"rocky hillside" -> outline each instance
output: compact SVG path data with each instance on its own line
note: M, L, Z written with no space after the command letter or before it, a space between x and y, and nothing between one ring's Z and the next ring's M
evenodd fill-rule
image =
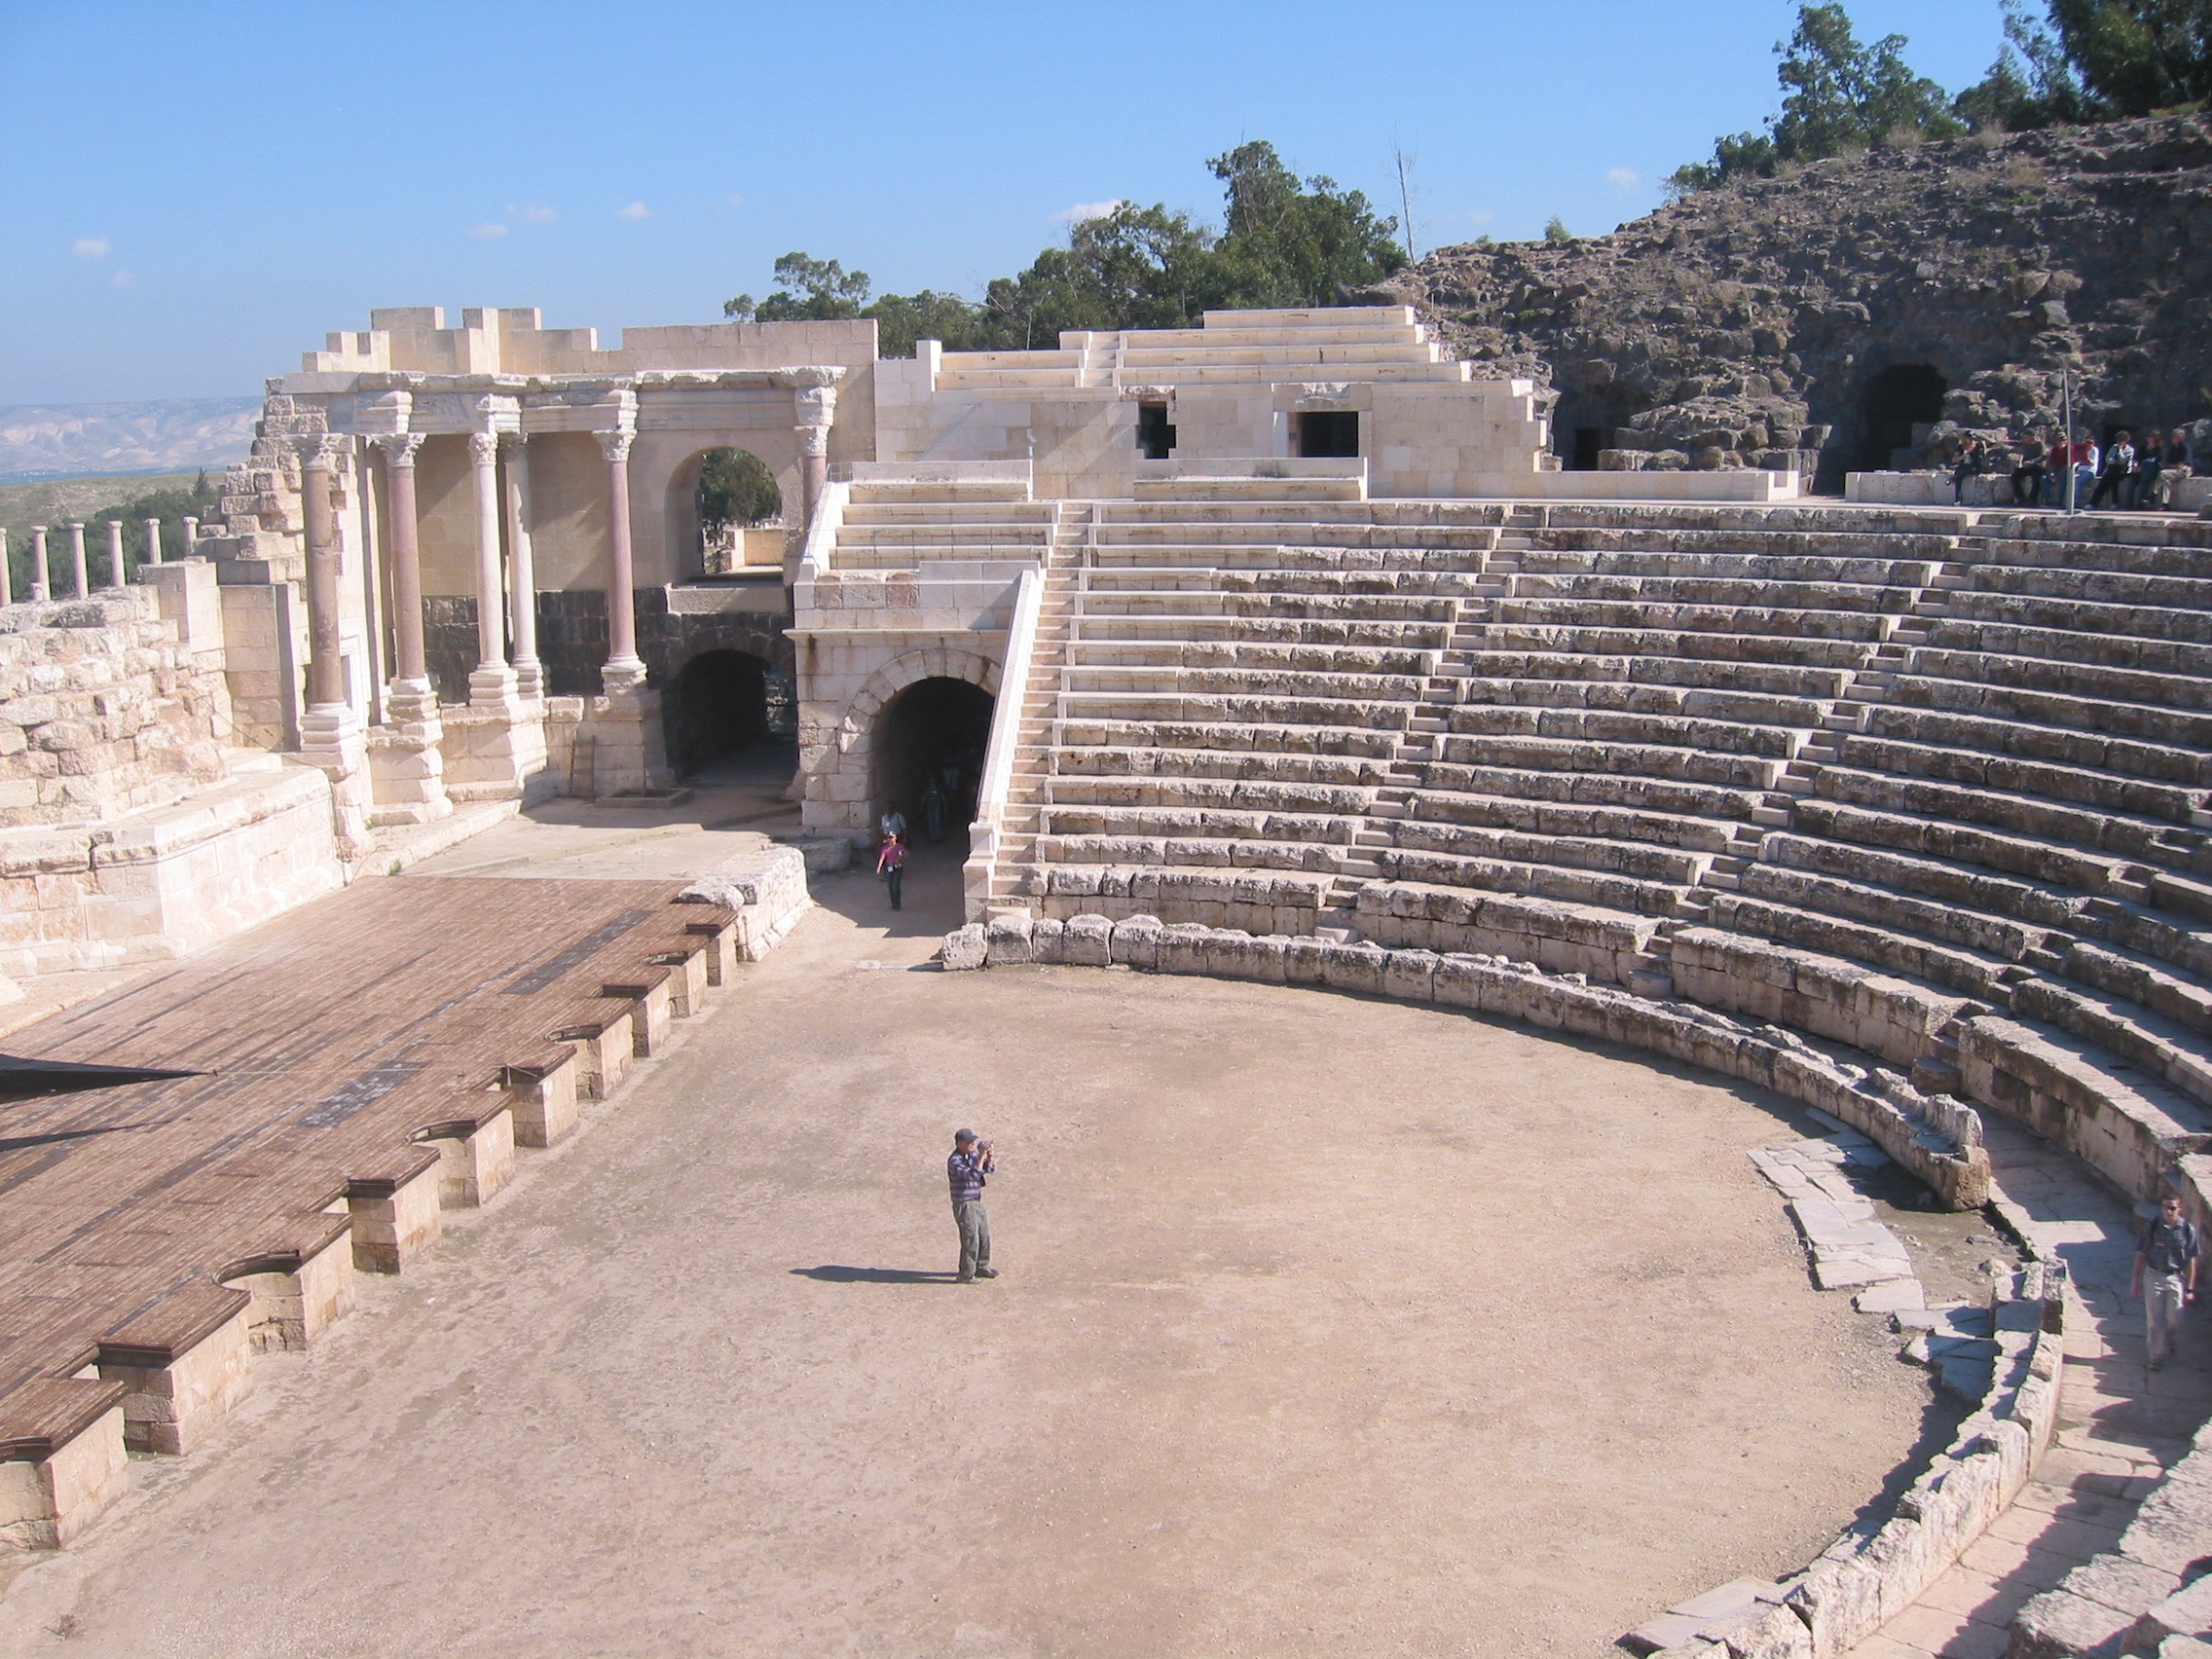
M221 468L244 456L261 404L258 398L163 400L129 403L0 407L0 485L90 475L166 473L203 467Z
M1390 292L1417 304L1464 353L1504 373L1532 376L1556 389L1555 445L1569 467L1780 466L1797 450L1824 489L1840 489L1842 472L1929 460L1961 428L2012 440L2058 417L2061 372L2072 370L2078 420L2099 437L2116 425L2164 427L2212 416L2212 118L2175 117L1878 151L1698 194L1600 239L1444 248L1394 278Z

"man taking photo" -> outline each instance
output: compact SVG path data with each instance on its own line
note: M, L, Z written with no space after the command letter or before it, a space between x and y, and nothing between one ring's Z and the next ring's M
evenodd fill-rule
M988 1176L994 1169L991 1142L980 1141L974 1130L963 1127L955 1132L955 1146L947 1161L950 1197L960 1241L958 1283L998 1276L989 1264L991 1249L987 1217L981 1195Z

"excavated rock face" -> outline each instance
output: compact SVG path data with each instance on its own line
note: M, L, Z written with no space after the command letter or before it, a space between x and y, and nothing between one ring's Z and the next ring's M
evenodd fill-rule
M1554 444L1569 467L1803 466L1837 491L1844 471L1934 462L1966 430L2010 444L2058 420L2061 371L2073 371L2076 420L2100 438L2113 426L2166 428L2212 414L2212 120L2194 115L1965 140L1812 164L1792 175L1706 191L1599 239L1443 248L1390 284L1465 354L1498 373L1536 378L1555 389Z

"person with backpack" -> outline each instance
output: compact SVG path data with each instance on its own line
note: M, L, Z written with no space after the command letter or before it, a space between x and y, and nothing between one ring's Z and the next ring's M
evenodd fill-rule
M897 831L886 832L879 854L877 873L887 881L891 910L896 911L902 910L903 866L906 860L906 847L902 834Z
M2149 1368L2157 1370L2173 1355L2183 1309L2194 1301L2201 1250L2197 1230L2183 1217L2180 1198L2166 1197L2142 1235L2135 1257L2130 1295L2142 1297L2145 1303L2147 1354Z

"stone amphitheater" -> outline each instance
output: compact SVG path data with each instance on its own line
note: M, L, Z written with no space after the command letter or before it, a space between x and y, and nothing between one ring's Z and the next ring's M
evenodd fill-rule
M1201 329L1066 336L1056 350L875 358L872 323L635 330L614 350L525 312L385 312L273 383L261 438L185 562L56 573L0 621L7 964L21 1052L196 1066L213 1075L16 1108L0 1161L0 1534L19 1549L0 1633L90 1652L401 1651L365 1625L303 1624L313 1643L256 1646L208 1606L172 1628L129 1612L133 1572L190 1602L190 1568L340 1432L285 1429L389 1397L341 1319L376 1273L437 1287L378 1308L390 1373L457 1329L431 1308L613 1271L649 1301L672 1267L602 1244L562 1257L556 1203L651 1213L657 1185L781 1130L749 1102L793 1099L822 1136L864 1137L906 1104L1019 1120L1049 1149L1094 1131L1022 1094L1036 1029L1061 1030L1029 1063L1105 1118L1159 1090L1233 1132L1193 1147L1201 1231L1283 1203L1265 1113L1347 1141L1397 1110L1510 1116L1480 1068L1632 1152L1754 1108L1725 1163L1655 1162L1605 1204L1729 1244L1711 1271L1788 1251L1789 1271L1734 1292L1761 1381L1725 1410L1679 1350L1627 1366L1605 1342L1562 1346L1548 1430L1442 1485L1408 1474L1410 1510L1270 1580L1268 1544L1196 1531L1252 1610L1247 1626L1088 1624L1165 1587L1171 1568L1092 1586L1080 1500L1022 1536L1030 1623L956 1625L821 1545L765 1570L770 1597L711 1640L641 1619L628 1638L463 1623L407 1639L448 1651L1530 1652L1781 1656L2192 1653L2212 1630L2212 1344L2153 1375L2126 1282L2138 1214L2165 1192L2212 1225L2212 526L2194 517L1842 505L1788 470L1562 471L1538 388L1454 361L1409 308L1209 313ZM809 1448L855 1389L933 1343L929 1312L824 1361L792 1331L714 1379L733 1420ZM1537 1516L1444 1564L1416 1544L1420 1505L1545 1500L1576 1472L1614 1493L1641 1565L1536 1573ZM1701 1531L1725 1486L1683 1423L1768 1449L1792 1399L1844 1434L1866 1485L1848 1498L1795 1463L1748 1537ZM1591 1182L1588 1147L1461 1167L1423 1228L1512 1203L1567 1240L1607 1224L1527 1197ZM937 784L969 833L917 859L911 929L840 865ZM757 456L791 507L718 558L696 494L704 456ZM1375 1310L1368 1351L1324 1320L1303 1360L1346 1399L1390 1387L1418 1322ZM1013 1397L1000 1408L1138 1373L1146 1315ZM446 1211L464 1252L493 1252L505 1206L554 1242L478 1284L435 1259ZM905 1565L936 1512L856 1488L846 1520ZM1051 1223L1071 1261L1122 1249L1106 1194ZM1578 1399L1628 1375L1671 1394L1637 1433ZM1348 1582L1401 1577L1426 1622L1360 1624ZM1022 1306L1040 1330L1139 1271L1102 1267ZM833 1198L745 1166L740 1188L793 1227ZM888 1286L902 1275L784 1260L763 1240L756 1276ZM1249 1024L1277 1034L1240 1095L1207 1067ZM1145 1464L1147 1440L1104 1399L1071 1431ZM1069 1448L1044 1431L992 1456L1058 1481ZM1687 1487L1663 1504L1636 1493L1639 1443ZM589 1345L491 1361L558 1383ZM1878 1354L1881 1374L1799 1364L1824 1342ZM600 1126L504 1198L520 1146L545 1150ZM879 1051L850 1005L865 984L903 1043ZM857 1440L944 1432L883 1404ZM317 1537L318 1487L279 1506L285 1536ZM770 687L788 686L795 756L776 769ZM742 801L715 793L733 754L771 774ZM720 1135L682 1116L728 1086L741 1103ZM367 1578L316 1591L335 1620L382 1592ZM287 1408L240 1434L259 1371ZM1308 1081L1327 1074L1335 1130L1303 1114ZM1584 1304L1584 1332L1663 1293ZM1324 1526L1310 1498L1282 1497L1285 1530ZM1316 1621L1259 1632L1270 1600Z

